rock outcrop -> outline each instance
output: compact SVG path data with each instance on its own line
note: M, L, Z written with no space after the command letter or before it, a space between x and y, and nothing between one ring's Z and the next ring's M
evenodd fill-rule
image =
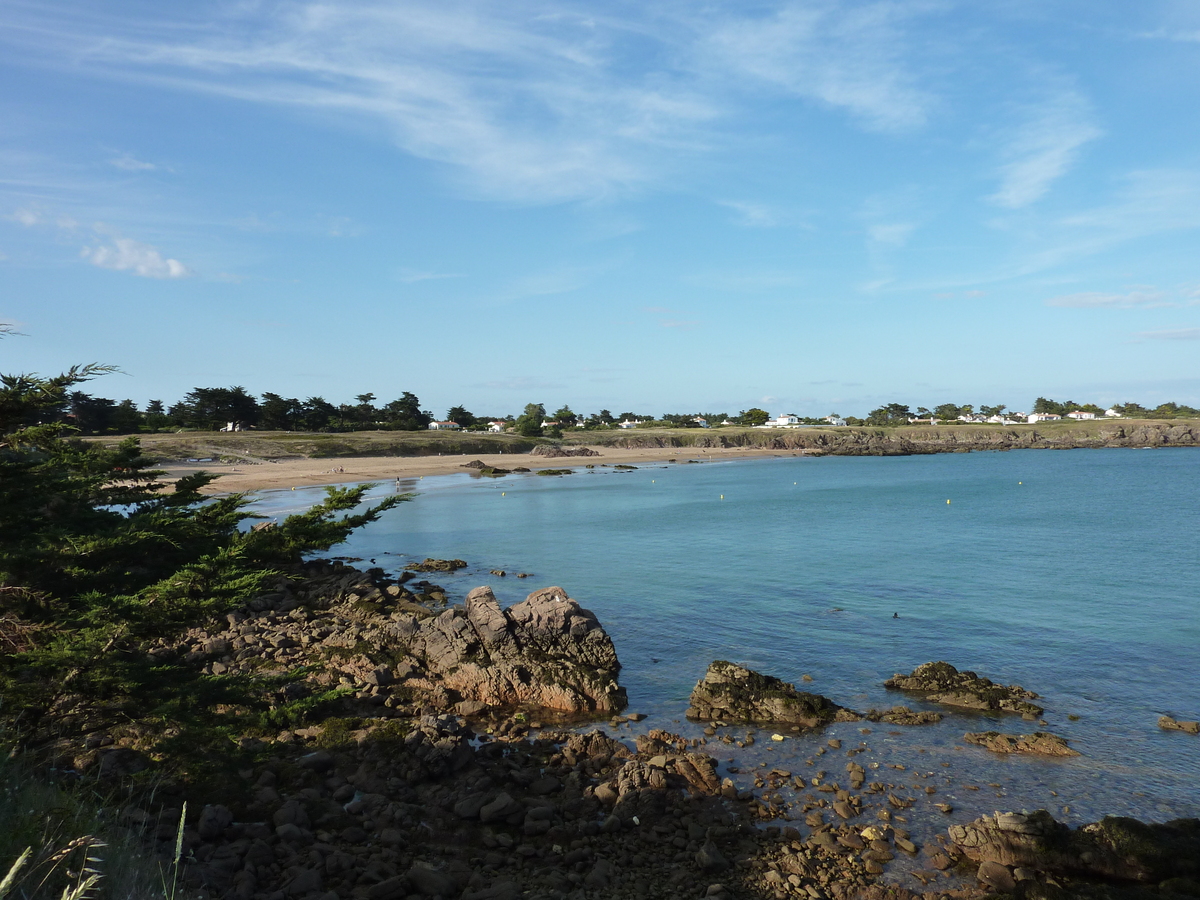
M1038 732L1028 735L1013 735L989 731L964 734L964 740L969 743L980 745L993 752L1065 757L1080 756L1079 752L1069 747L1068 743L1064 738L1045 732Z
M472 717L492 707L524 707L568 714L610 713L626 705L625 691L616 683L620 667L612 642L594 615L571 600L561 588L541 589L507 610L501 610L490 588L475 589L463 607L446 608L444 591L426 582L410 582L406 573L397 584L374 570L368 574L343 564L307 563L299 580L281 580L277 589L228 614L224 623L189 630L175 639L156 641L144 649L153 660L180 657L209 675L281 676L294 671L304 675L281 688L278 703L293 702L337 687L348 693L340 702L346 715L417 716L429 707Z
M596 457L601 455L598 451L582 446L567 446L542 444L537 446L531 451L531 455L549 458L574 457Z
M433 618L400 617L392 629L397 643L422 664L424 675L415 678L413 686L433 688L437 684L485 707L530 706L568 713L620 711L626 704L625 690L616 683L620 667L613 643L592 612L582 608L558 586L535 591L522 602L502 611L490 588L480 586L468 594L464 609L452 608Z
M1075 829L1056 821L1046 809L1030 813L997 813L963 825L952 825L947 832L954 845L968 857L993 869L997 866L1098 879L1151 883L1173 878L1194 878L1200 874L1200 819L1183 819L1163 824L1146 824L1132 818L1112 817Z
M427 558L420 563L410 563L405 566L405 570L425 573L442 572L452 572L467 567L467 563L460 559L445 560L432 558Z
M1002 686L971 671L960 671L946 662L938 661L918 666L909 676L898 673L884 683L887 688L919 693L927 700L949 706L989 711L1007 711L1032 716L1041 716L1044 708L1028 701L1038 699L1038 695L1017 685Z
M836 720L857 720L858 716L820 695L800 691L793 685L771 676L764 675L720 659L710 665L703 679L697 682L691 694L686 715L690 719L723 721L741 723L784 724L810 728L820 727Z

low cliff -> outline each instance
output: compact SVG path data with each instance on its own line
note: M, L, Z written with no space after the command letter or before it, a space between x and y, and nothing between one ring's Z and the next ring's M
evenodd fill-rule
M1060 449L1122 447L1200 447L1200 423L1192 421L1121 420L1002 426L974 425L917 426L890 428L847 427L776 429L727 428L719 429L649 429L620 433L591 433L574 436L591 445L626 448L737 449L777 450L830 455L872 455L885 456L1016 449Z

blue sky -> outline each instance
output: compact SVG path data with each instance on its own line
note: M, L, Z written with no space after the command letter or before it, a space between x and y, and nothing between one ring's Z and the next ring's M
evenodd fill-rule
M0 371L52 372L93 360L123 367L90 388L102 397L174 400L194 386L229 386L344 402L368 390L384 401L411 390L436 414L460 402L476 413L505 414L533 401L585 411L731 411L861 414L883 402L1030 405L1038 394L1084 402L1200 402L1200 4L1096 0L696 3L255 2L0 2L0 317L24 334L0 342Z

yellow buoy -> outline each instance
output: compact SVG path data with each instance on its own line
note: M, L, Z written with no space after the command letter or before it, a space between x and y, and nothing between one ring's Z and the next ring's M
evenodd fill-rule
M720 496L720 499L724 500L724 496L722 493Z
M506 492L502 492L502 497L505 496L506 496Z
M951 501L950 499L946 499L948 500L946 501L948 505L952 502Z
M1023 485L1023 482L1018 482L1019 485Z

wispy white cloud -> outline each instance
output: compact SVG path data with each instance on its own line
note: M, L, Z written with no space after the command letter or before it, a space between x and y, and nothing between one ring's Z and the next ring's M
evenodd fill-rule
M872 129L890 131L915 128L923 125L934 102L903 58L907 44L902 33L908 19L936 8L933 4L875 2L855 6L830 0L811 0L807 2L789 2L765 14L742 15L712 22L710 36L700 44L704 66L720 63L720 69L770 84L791 94L848 112Z
M701 324L699 320L664 319L659 321L659 325L664 328L687 331L697 329Z
M743 227L762 228L770 228L781 224L783 217L778 211L764 204L738 201L722 201L721 205L734 211L738 215L734 218L735 223Z
M137 159L128 153L125 153L109 160L109 164L124 171L133 172L153 171L159 167L155 164Z
M1192 327L1167 330L1140 332L1138 336L1145 339L1156 340L1167 340L1200 341L1200 328Z
M27 208L22 208L15 211L5 218L7 218L25 227L32 227L39 224L42 224L45 220L42 214L35 210Z
M1084 97L1073 89L1062 89L1046 101L1022 110L1023 121L1011 132L1003 151L1004 163L999 167L1000 187L989 199L999 206L1016 209L1034 203L1046 194L1053 183L1068 172L1077 158L1080 147L1104 133L1094 123L1090 105Z
M150 245L120 235L103 224L95 227L97 241L94 245L83 247L80 255L90 263L101 268L129 272L137 276L164 279L176 279L191 276L191 272L185 265L176 259L164 257L160 250Z
M784 0L768 13L727 4L703 11L667 5L609 15L582 4L545 5L539 0L498 5L429 0L321 0L273 6L243 3L205 5L202 12L136 23L100 12L53 15L26 6L20 28L10 30L7 45L42 66L61 65L176 90L204 92L251 103L292 107L329 124L366 120L381 126L406 153L448 165L472 193L528 203L608 197L656 180L676 178L690 156L743 140L743 133L722 126L746 111L746 92L801 98L849 115L872 130L902 130L922 126L936 102L913 69L908 23L945 5L936 1L851 3L846 0ZM125 171L140 172L162 167L121 151L108 162ZM764 207L749 205L739 210L746 225L765 227L776 217Z

